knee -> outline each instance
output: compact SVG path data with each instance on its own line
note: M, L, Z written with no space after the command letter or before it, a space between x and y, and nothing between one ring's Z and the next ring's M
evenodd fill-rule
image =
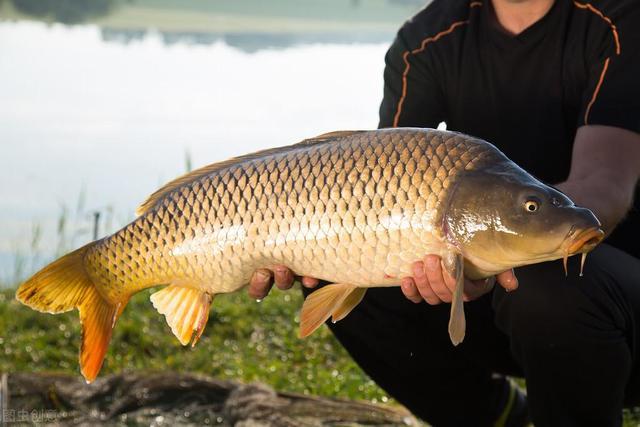
M500 290L494 301L497 325L510 336L530 342L546 345L561 345L567 342L567 337L598 335L619 335L627 322L617 297L616 285L595 255L585 266L583 277L578 275L579 259L569 261L569 275L565 276L561 263L556 261L523 267L516 270L520 285L516 291L507 294Z
M538 266L523 267L517 271L520 286L516 291L508 293L501 289L497 291L498 296L495 308L496 321L499 327L512 338L551 342L559 327L563 327L571 318L573 305L569 303L571 299L566 297L563 280L558 278Z

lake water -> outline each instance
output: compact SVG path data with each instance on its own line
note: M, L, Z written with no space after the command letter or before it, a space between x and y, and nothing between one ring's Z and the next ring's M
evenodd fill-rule
M287 145L327 131L346 129L369 129L377 126L377 112L382 93L382 75L385 52L393 36L388 26L370 39L360 35L345 43L330 37L309 37L288 44L289 37L234 34L235 38L209 37L206 42L174 36L151 30L134 33L108 30L97 24L69 26L26 20L0 21L0 281L8 283L38 267L57 252L79 246L92 238L94 212L100 212L99 235L110 232L132 219L134 208L162 183L182 173L190 166L194 168L233 156L275 146Z

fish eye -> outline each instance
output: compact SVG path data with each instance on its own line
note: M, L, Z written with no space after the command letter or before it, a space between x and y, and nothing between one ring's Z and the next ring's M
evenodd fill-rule
M532 198L525 201L524 206L525 210L530 213L533 213L538 211L540 204L540 202L536 199Z

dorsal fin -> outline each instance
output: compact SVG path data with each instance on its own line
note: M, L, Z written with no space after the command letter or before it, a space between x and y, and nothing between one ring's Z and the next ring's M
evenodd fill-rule
M335 131L320 135L314 138L306 139L298 143L292 145L267 149L229 159L202 167L179 177L171 181L150 195L136 210L136 215L140 216L156 205L159 200L179 187L195 181L216 171L224 168L239 164L243 162L259 158L291 151L299 148L303 148L320 144L365 131Z

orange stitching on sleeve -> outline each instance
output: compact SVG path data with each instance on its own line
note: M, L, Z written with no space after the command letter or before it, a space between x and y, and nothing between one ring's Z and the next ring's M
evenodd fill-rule
M598 16L608 24L610 28L614 41L616 49L615 48L616 55L621 55L621 46L618 33L617 28L610 18L604 15L603 12L593 6L589 3L581 3L575 0L573 2L576 7L584 10L588 10ZM584 120L585 125L587 125L590 112L596 100L609 65L610 57L605 59L605 61L600 76L599 80L593 93L590 101L585 111Z
M607 58L604 63L604 65L601 73L600 78L585 112L584 121L586 126L588 124L588 118L591 109L597 97L599 91L604 79L609 64L610 58Z
M616 48L616 54L620 56L621 50L618 33L615 25L610 18L606 16L599 10L594 7L588 3L580 3L574 0L574 4L577 8L588 10L599 16L601 18L610 26L614 40Z
M442 37L453 32L458 27L466 24L470 21L459 21L454 23L446 30L439 33L432 37L425 38L422 42L420 47L411 51L405 51L403 55L403 60L405 64L405 68L402 77L402 93L398 103L397 110L393 122L393 127L397 127L403 104L407 94L407 78L410 68L410 64L408 60L409 55L414 55L423 51L429 43L436 41Z
M407 93L407 77L411 67L408 59L409 55L414 55L424 51L428 44L436 41L442 37L451 33L458 27L468 24L468 20L464 21L458 21L453 23L448 29L438 33L434 36L428 37L422 40L420 47L410 51L405 51L403 54L403 59L405 66L402 77L402 92L397 107L392 126L397 127ZM482 6L482 2L475 1L470 4L470 8Z

